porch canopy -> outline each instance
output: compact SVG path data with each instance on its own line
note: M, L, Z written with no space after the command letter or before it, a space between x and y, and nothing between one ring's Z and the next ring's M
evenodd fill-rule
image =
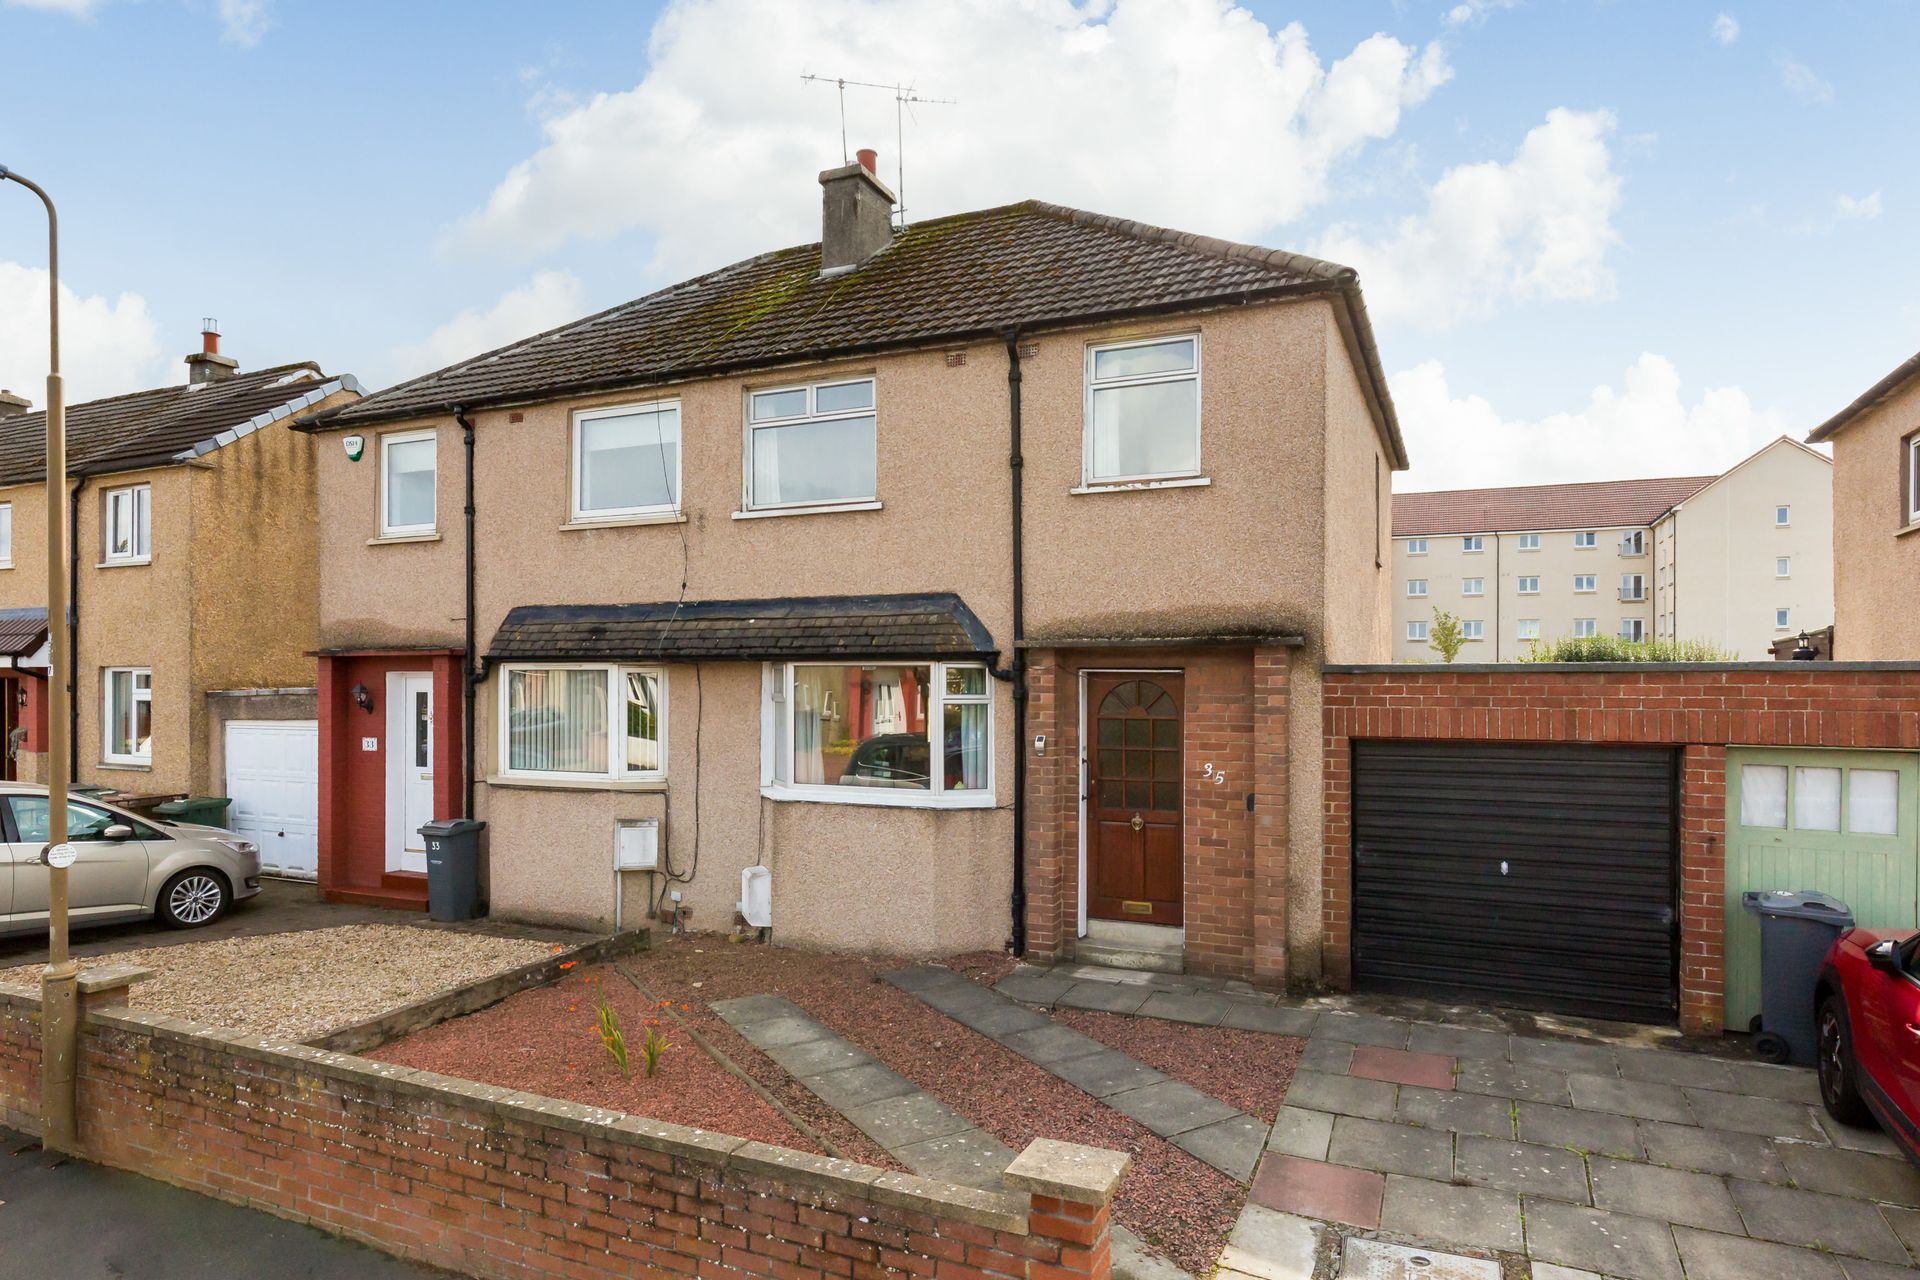
M937 593L591 605L520 606L511 610L495 634L485 657L488 663L531 661L782 661L823 658L862 660L993 660L998 652L986 627L957 594Z
M45 607L0 609L0 669L36 668L42 671L49 666L48 649L49 636L48 613Z

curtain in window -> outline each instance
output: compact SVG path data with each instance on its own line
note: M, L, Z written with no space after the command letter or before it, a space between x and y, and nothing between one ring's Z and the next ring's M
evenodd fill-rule
M948 790L977 790L986 787L988 740L988 707L985 703L975 704L949 703L945 708L943 729L945 786Z
M608 672L601 670L533 669L511 671L508 676L509 768L517 770L605 774L608 770L608 736L605 722L608 700Z

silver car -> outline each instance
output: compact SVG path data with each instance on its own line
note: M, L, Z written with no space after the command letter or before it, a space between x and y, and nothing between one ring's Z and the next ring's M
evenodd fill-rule
M78 853L69 873L70 922L74 928L155 917L171 927L186 928L210 924L235 902L260 892L259 846L224 829L145 818L100 800L72 798L68 804L69 841ZM0 783L0 831L11 876L0 880L0 935L45 931L48 920L48 868L38 860L47 843L49 807L47 788L34 784Z

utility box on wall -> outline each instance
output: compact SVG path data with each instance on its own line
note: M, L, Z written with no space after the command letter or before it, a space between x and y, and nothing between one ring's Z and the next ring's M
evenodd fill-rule
M625 820L616 823L615 855L615 869L621 871L656 871L659 864L659 824L657 819Z

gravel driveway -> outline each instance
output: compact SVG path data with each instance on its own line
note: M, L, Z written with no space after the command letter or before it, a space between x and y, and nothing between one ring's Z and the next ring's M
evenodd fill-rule
M156 976L132 988L132 1006L231 1030L302 1042L424 998L545 958L556 950L550 941L377 923L259 936L222 939L113 953L111 961L154 968ZM41 966L25 965L0 971L0 982L38 985Z

